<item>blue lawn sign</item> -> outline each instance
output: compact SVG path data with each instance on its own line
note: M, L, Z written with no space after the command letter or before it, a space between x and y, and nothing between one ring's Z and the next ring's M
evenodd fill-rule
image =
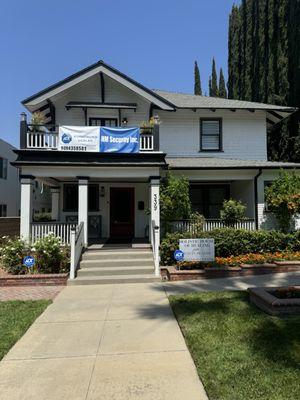
M138 153L140 146L140 133L139 128L122 128L100 127L100 152L105 152L128 153Z
M177 261L183 261L184 259L184 252L180 250L175 250L174 253L174 259Z
M23 263L24 265L29 268L33 267L35 263L35 261L34 257L30 256L26 256L25 258L24 256Z

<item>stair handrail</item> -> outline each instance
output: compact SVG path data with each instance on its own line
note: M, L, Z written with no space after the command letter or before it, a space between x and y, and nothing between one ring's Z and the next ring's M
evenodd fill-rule
M80 224L75 227L71 228L71 236L70 240L71 244L70 267L70 279L75 279L76 273L84 246L84 222L80 222Z
M154 261L155 271L155 276L160 276L160 264L159 255L160 237L159 226L156 225L154 220L152 220L152 239L153 237L152 248Z

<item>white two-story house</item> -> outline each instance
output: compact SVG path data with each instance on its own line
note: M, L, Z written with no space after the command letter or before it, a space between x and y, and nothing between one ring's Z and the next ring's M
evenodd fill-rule
M21 235L25 238L41 236L50 229L68 236L69 227L82 221L84 225L84 241L93 240L145 240L149 237L153 240L154 231L160 227L159 208L159 194L160 180L169 169L175 174L188 176L193 207L209 220L217 221L224 199L231 197L243 201L247 206L247 217L252 228L270 227L264 204L264 188L278 173L280 168L298 169L300 164L267 161L267 129L293 113L295 108L154 90L147 88L106 63L100 61L25 99L22 103L30 113L41 112L45 118L45 126L32 127L25 113L21 114L20 133L20 149L16 151L18 156L14 164L20 169L21 181ZM140 127L152 117L155 123L151 128L140 128L140 144L138 152L88 151L83 147L61 146L59 132L60 128L86 131L87 127ZM32 183L36 179L49 186L52 194L52 218L55 223L48 229L46 225L32 223L31 207L32 195Z

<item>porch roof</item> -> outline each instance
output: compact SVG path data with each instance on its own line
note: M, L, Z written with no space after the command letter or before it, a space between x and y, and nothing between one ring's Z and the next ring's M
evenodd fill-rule
M286 162L278 162L259 160L253 160L231 159L212 157L166 157L166 161L168 165L169 169L207 169L211 170L216 169L261 169L278 169L282 168L287 169L300 169L300 163Z
M91 167L96 166L103 167L107 166L124 167L162 167L166 166L165 158L166 154L161 152L153 152L155 151L140 153L111 153L63 151L31 150L24 149L22 150L13 150L18 156L15 162L10 163L15 166L24 166L28 165L33 166L86 166Z

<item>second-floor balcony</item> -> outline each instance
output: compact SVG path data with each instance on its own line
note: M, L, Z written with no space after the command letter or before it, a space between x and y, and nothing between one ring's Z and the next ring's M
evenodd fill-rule
M26 137L23 140L23 147L21 142L21 148L24 148L32 150L58 150L59 125L34 125L26 123L26 126L23 126L23 132L20 133ZM158 130L158 125L153 127L140 127L140 152L149 152L158 150L157 142Z

